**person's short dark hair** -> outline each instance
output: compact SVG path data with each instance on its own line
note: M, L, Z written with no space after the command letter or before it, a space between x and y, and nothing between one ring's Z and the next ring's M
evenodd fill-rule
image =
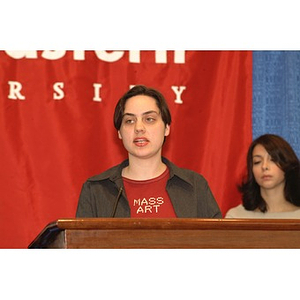
M158 90L144 86L145 85L136 85L124 94L119 100L115 108L114 117L113 117L115 129L119 130L121 126L123 117L124 115L125 105L128 99L135 96L139 95L143 95L151 97L155 99L158 108L161 114L162 119L165 125L170 125L171 123L171 115L166 101L164 97Z
M260 193L260 188L255 180L252 168L253 168L253 151L255 146L259 144L263 146L276 164L285 174L285 184L284 193L286 200L297 206L300 206L300 165L299 160L293 149L287 141L278 135L270 134L264 134L254 140L249 147L247 155L247 176L240 186L237 187L242 194L242 198L245 209L250 210L254 210L257 208L263 212L267 211L266 203Z

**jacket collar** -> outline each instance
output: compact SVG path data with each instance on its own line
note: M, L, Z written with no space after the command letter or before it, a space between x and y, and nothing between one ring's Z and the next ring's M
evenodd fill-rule
M113 182L118 182L116 181L122 180L122 169L127 166L128 166L129 163L128 158L121 163L109 169L98 175L92 177L87 180L90 181L96 182L94 181L110 180ZM187 170L182 168L177 167L177 166L164 157L162 157L162 161L167 165L170 171L170 179L174 177L177 177L185 181L191 185L192 185L192 182L189 175L190 172L187 172Z

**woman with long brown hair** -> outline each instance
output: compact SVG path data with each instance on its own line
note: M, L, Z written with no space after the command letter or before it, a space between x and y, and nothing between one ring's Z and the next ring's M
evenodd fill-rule
M242 195L242 204L229 210L225 217L228 218L300 218L300 164L297 156L288 142L278 135L270 134L266 134L259 137L252 142L249 148L247 156L247 175L245 179L238 187Z

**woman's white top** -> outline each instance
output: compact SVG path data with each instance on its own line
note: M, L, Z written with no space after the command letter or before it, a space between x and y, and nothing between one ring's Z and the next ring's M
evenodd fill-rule
M300 219L300 208L294 211L284 212L265 212L265 213L258 211L250 211L245 209L242 204L239 205L233 208L229 209L225 216L225 218L252 218L263 219L261 218L270 219Z

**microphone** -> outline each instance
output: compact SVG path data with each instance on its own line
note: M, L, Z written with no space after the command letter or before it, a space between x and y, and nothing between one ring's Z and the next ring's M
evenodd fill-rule
M117 197L115 201L113 210L111 216L111 218L114 218L116 211L117 206L121 195L123 190L123 189L124 188L120 187Z

